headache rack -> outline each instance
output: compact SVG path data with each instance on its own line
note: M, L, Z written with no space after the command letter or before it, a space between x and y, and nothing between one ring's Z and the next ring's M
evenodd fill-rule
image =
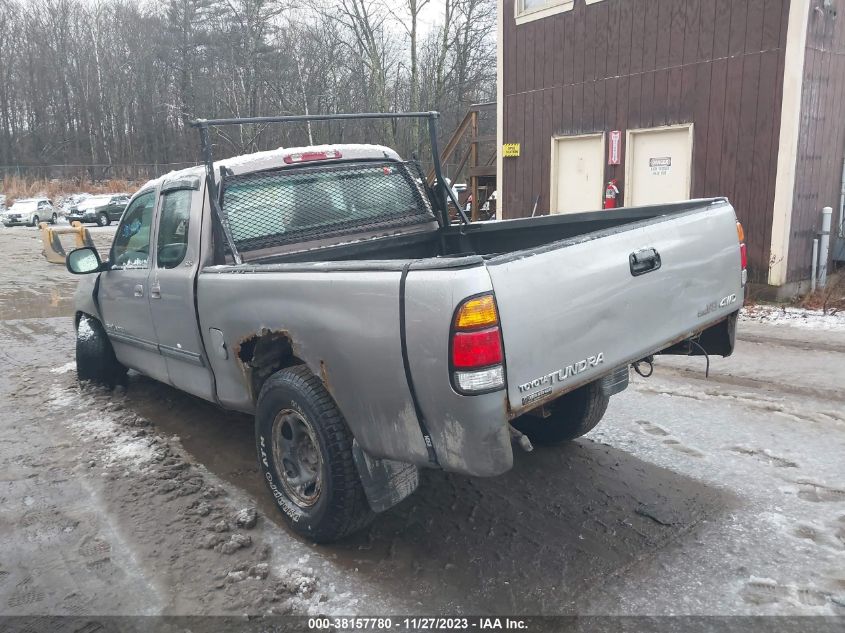
M403 196L415 196L416 209L432 209L441 228L450 225L447 198L454 204L463 223L470 222L442 174L437 141L438 112L428 112L313 115L196 120L191 123L199 132L208 190L216 229L223 241L225 250L235 264L242 264L241 251L249 251L341 235L351 226L358 228L387 229L413 224L424 219L422 214L402 214L402 204L411 204L412 200L402 200ZM430 205L415 192L428 187L417 163L382 160L361 160L335 165L323 163L312 168L299 166L295 169L276 168L239 175L228 174L222 167L218 188L209 128L221 126L339 120L400 119L423 118L427 120L434 172L436 180L430 192ZM341 184L349 189L343 193L352 198L352 216L346 217L319 211L319 204L329 203L338 195L332 188ZM400 212L367 204L368 193L385 191L385 187L394 187ZM414 187L399 187L391 179L414 179ZM273 205L283 208L285 202L289 210L285 215L273 211ZM237 217L228 215L223 209L227 206L238 211ZM327 176L335 177L335 182L319 182ZM382 179L370 178L381 169Z

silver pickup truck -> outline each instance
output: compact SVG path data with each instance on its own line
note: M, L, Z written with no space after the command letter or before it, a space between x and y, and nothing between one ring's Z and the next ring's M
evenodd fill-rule
M122 217L106 260L91 248L76 249L67 258L68 271L85 275L75 295L76 357L79 378L114 385L132 369L225 408L254 414L258 460L269 490L294 530L320 543L335 540L356 530L415 490L421 466L486 478L511 469L514 445L553 444L583 435L600 422L611 396L627 387L630 364L650 363L655 353L731 355L745 283L745 244L733 209L725 199L698 200L669 205L457 225L449 224L446 186L428 185L418 166L385 146L333 145L275 150L213 162L208 129L231 121L199 121L207 164L152 180L135 194Z

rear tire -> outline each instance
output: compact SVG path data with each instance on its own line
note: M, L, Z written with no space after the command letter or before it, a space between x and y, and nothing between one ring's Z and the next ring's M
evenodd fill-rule
M365 527L375 517L368 503L353 460L352 445L353 438L340 411L320 380L303 365L280 370L267 379L260 392L255 416L256 444L260 471L279 508L294 531L318 543L334 542Z
M127 370L117 359L112 346L100 322L92 317L82 314L77 325L76 352L77 373L79 381L92 381L110 388L125 382Z
M609 401L609 396L604 395L598 380L564 395L548 405L552 414L546 418L528 414L516 418L512 423L515 428L529 437L532 442L541 445L552 445L571 440L584 435L594 428L601 420L606 411Z
M110 220L109 216L105 213L100 213L97 218L97 222L98 226L103 227L110 225Z

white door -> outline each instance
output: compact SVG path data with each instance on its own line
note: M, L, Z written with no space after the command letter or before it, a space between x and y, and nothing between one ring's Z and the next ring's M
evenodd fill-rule
M560 214L599 210L602 206L602 200L604 172L604 134L594 134L592 135L565 137L553 137L552 142L551 199L551 212Z
M675 202L690 199L691 187L692 141L692 125L629 131L627 141L625 206L634 206Z

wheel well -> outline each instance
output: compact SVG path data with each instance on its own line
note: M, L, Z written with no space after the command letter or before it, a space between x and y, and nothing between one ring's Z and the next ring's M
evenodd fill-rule
M287 331L265 330L243 339L237 347L237 356L245 370L249 371L249 376L253 399L257 399L264 382L274 373L284 368L306 364L295 354L295 344Z

